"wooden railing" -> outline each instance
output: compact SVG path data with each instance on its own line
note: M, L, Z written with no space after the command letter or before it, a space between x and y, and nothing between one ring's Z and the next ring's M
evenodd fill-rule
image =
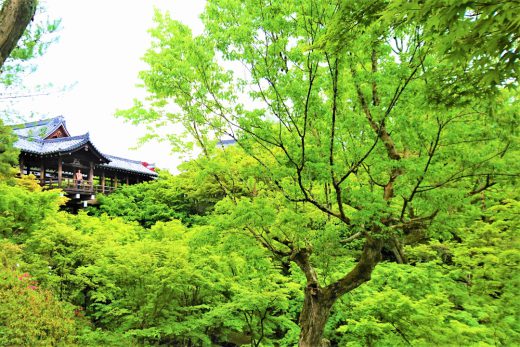
M84 180L78 184L74 179L66 178L62 179L61 186L57 179L47 179L42 186L49 189L60 188L69 193L92 194L100 193L107 194L114 192L117 188L115 187L99 185L92 184L88 181Z

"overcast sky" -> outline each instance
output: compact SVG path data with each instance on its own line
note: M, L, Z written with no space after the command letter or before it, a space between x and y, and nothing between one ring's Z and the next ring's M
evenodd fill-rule
M31 120L62 115L66 118L68 128L72 136L89 132L92 140L99 150L108 154L155 163L159 167L173 170L180 162L177 155L171 154L167 145L147 145L134 151L128 148L135 146L140 133L143 129L127 124L113 116L115 110L131 107L133 98L143 96L143 91L135 86L139 81L137 77L138 72L147 68L141 58L150 44L150 37L147 30L153 26L153 17L154 7L171 13L172 17L181 21L190 26L195 33L202 32L202 24L198 16L203 11L205 0L52 0L46 2L47 13L53 18L61 18L62 22L58 42L53 44L48 51L38 62L38 70L26 79L27 84L46 83L51 82L56 88L73 85L69 91L24 100L16 108L27 118L31 112L35 115Z

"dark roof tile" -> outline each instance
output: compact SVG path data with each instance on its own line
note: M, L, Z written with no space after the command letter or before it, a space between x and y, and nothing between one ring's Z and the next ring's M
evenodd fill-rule
M111 161L107 164L101 164L97 167L104 167L108 169L120 170L132 172L136 172L147 175L152 176L157 176L158 174L144 166L142 163L143 162L118 157L104 154Z

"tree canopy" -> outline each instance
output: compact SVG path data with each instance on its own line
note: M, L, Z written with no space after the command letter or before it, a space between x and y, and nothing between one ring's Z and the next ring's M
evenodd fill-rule
M269 186L265 195L246 197L230 196L230 206L227 210L238 228L249 233L276 256L296 264L306 277L305 298L300 318L300 346L318 346L330 311L336 300L370 279L373 269L382 258L407 263L404 245L435 239L444 240L467 214L460 212L465 209L474 210L479 194L498 184L507 184L517 173L518 138L516 132L517 89L500 88L514 73L516 49L514 23L508 3L495 9L479 6L456 7L449 16L430 19L452 23L451 31L436 31L440 26L426 20L429 16L423 14L388 24L388 18L401 7L385 2L281 2L219 1L209 1L202 16L206 29L202 35L193 38L190 29L165 14L156 13L157 25L151 32L154 42L144 58L150 68L140 74L150 98L135 103L135 107L120 114L135 122L154 124L182 123L191 137L211 158L215 141L224 136L231 137L257 165L253 177L261 177ZM468 25L495 32L483 24L491 19L512 30L502 34L506 43L486 51L466 50L466 68L445 56L455 54L439 41L447 34L451 39ZM355 263L333 279L323 279L318 273L312 256L323 228L336 228L337 247L357 252ZM475 97L473 79L494 66L504 73L485 82L497 88L493 97ZM420 8L426 13L436 12L435 6L429 3ZM299 216L280 221L276 216L287 214ZM459 80L469 67L471 72L467 79ZM292 229L299 218L300 232ZM463 19L474 14L475 21ZM459 24L453 17L462 17Z

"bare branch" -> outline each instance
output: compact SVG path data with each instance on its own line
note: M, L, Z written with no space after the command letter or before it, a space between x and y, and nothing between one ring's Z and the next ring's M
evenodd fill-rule
M444 127L444 123L443 125L437 117L438 128L434 142L431 144L428 155L428 159L423 171L422 175L418 178L417 182L408 198L403 198L404 201L403 206L401 211L400 220L403 220L406 209L408 204L411 203L417 191L424 179L427 173L440 141L441 133Z
M498 182L492 182L491 179L490 175L487 175L486 177L486 181L484 184L477 188L467 193L466 196L471 196L480 193L493 186Z
M428 186L424 186L422 189L420 188L417 189L417 193L424 192L439 188L451 182L454 182L466 178L471 177L488 176L486 175L497 176L509 176L514 177L519 175L517 174L499 174L485 173L481 173L463 174L471 169L476 169L485 163L497 157L502 157L506 153L508 149L510 144L508 143L503 150L479 162L472 165L467 168L463 168L460 170L454 173L448 178L444 181L440 183L434 185Z
M278 249L277 249L273 246L262 236L258 233L252 228L248 226L247 225L244 229L250 233L262 246L270 251L274 254L280 257L288 257L292 254L291 253L282 251Z
M340 185L353 173L360 167L368 157L376 146L379 140L379 136L378 135L375 139L374 143L372 145L367 151L357 162L357 163L353 164L350 168L338 181L338 185Z

